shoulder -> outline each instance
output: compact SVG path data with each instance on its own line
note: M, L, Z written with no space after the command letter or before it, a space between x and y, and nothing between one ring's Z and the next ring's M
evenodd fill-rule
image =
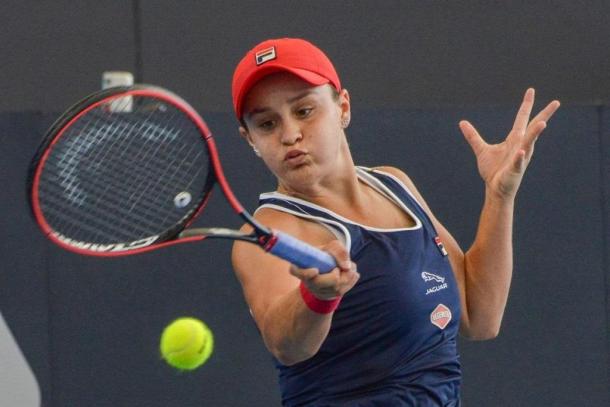
M311 222L287 212L269 207L261 207L253 215L256 220L270 228L280 230L283 232L288 233L296 237L300 237L306 231L306 227Z
M319 246L323 245L336 238L328 230L316 222L277 209L266 207L262 207L255 212L253 216L260 223L273 230L281 231L312 245ZM261 250L257 245L235 241L233 248L233 256L234 262L240 258L246 258L248 263L254 257L259 258L261 257L276 258ZM249 224L245 224L241 227L240 231L247 233L251 233L253 229Z
M395 167L389 166L379 166L370 169L381 172L391 175L396 178L413 192L417 192L415 185L409 176L402 170ZM419 193L415 194L419 197Z
M299 280L289 272L290 263L265 251L258 245L240 241L234 241L231 259L234 272L242 287L246 301L249 305L251 311L260 327L267 308L274 300L294 289L298 286ZM270 229L281 231L317 247L321 246L336 238L325 228L312 222L272 208L261 208L253 215L256 220ZM251 233L253 228L248 224L244 224L241 229L242 232Z
M385 173L390 175L397 179L401 183L402 183L421 205L428 215L434 219L434 216L430 208L412 180L405 172L395 167L389 166L380 166L372 168L373 170Z
M297 286L299 282L289 272L290 264L286 261L270 254L265 251L258 245L236 240L233 244L231 260L235 274L242 286L246 300L255 318L260 325L262 320L260 319L271 300ZM259 222L269 228L282 231L298 237L300 222L292 215L268 208L261 208L252 216ZM244 224L239 231L250 234L253 230L252 225Z

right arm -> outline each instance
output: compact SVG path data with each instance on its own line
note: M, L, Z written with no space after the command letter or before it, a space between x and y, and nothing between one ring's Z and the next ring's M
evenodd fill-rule
M309 309L301 297L299 286L302 281L315 297L322 300L329 300L343 295L354 286L359 277L355 266L349 259L349 255L343 246L320 227L291 215L269 209L261 209L255 216L260 222L276 230L280 230L328 252L335 258L339 266L327 274L320 275L316 269L300 269L284 260L267 253L258 246L238 241L233 246L232 261L235 272L242 286L245 298L269 351L284 365L291 365L310 358L315 355L324 341L330 329L333 313L320 314ZM245 225L241 231L250 232L252 227Z

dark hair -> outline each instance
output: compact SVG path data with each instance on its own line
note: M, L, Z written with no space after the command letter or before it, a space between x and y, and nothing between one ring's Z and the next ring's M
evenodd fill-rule
M338 90L333 86L331 86L331 93L334 101L337 102L339 99L340 95L340 91Z

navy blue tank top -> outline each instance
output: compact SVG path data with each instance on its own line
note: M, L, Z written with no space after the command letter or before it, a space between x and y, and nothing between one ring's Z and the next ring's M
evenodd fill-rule
M319 222L344 242L361 276L359 281L344 297L334 314L329 334L316 355L309 359L291 366L285 366L276 361L283 405L327 407L336 406L418 406L459 406L461 371L456 345L460 314L460 304L458 288L445 251L428 216L404 184L390 173L356 167L360 179L397 204L415 220L415 226L409 228L379 229L355 223L320 206L275 192L261 194L260 207L272 208Z

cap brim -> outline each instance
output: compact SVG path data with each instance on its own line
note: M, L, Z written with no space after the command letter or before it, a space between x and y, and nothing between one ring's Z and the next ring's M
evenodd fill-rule
M308 83L315 86L319 86L330 82L329 79L316 73L310 71L282 65L269 63L264 67L252 73L249 77L245 79L244 84L240 91L239 97L237 98L238 102L235 107L236 113L239 118L243 117L243 110L242 110L244 99L252 88L262 79L271 74L281 72L288 72L298 77Z

